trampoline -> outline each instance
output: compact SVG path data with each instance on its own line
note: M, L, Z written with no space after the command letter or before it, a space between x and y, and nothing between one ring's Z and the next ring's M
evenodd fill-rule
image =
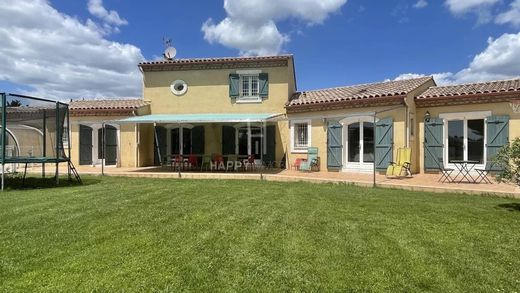
M26 177L28 165L41 167L42 178L46 173L45 168L49 163L55 166L55 183L59 184L59 163L67 163L68 179L72 181L72 176L81 183L80 177L70 159L70 134L68 130L70 125L68 104L57 101L22 95L6 93L0 93L1 99L0 143L1 171L1 189L4 190L7 174L16 174L21 165L24 169L23 176L23 183Z

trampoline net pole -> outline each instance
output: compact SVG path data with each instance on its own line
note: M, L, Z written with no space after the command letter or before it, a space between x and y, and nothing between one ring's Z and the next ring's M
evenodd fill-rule
M60 184L59 183L59 155L60 135L60 125L59 120L60 122L59 115L59 102L56 102L56 108L55 121L56 125L55 136L56 148L55 155L56 159L55 168L55 173L56 185Z
M1 189L3 192L5 185L5 169L6 141L6 94L2 94L1 101L2 105L2 115L1 119L2 127L2 131L1 135L2 143L1 148L2 146L2 164L1 185Z

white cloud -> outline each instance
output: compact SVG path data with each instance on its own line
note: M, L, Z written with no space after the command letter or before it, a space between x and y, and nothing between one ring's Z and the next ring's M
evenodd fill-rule
M301 21L309 25L320 24L331 14L339 10L348 0L280 0L276 1L254 0L245 1L239 0L225 0L224 5L227 15L225 19L216 24L210 19L202 25L202 31L204 34L204 39L211 43L219 43L225 46L238 49L241 55L267 55L278 54L282 49L284 44L290 41L289 35L279 32L276 22L294 19Z
M489 7L501 1L499 0L446 0L445 3L446 5L452 13L457 14L461 14L469 12L473 10L480 9L484 7Z
M443 84L464 83L515 78L520 77L520 32L516 34L504 34L496 39L489 39L487 48L482 52L476 55L467 68L463 69L456 73L447 72L434 74L433 75L438 84ZM400 79L424 76L424 74L407 73L399 76L395 79Z
M125 19L121 18L117 12L113 10L108 11L103 5L102 0L89 0L87 6L90 13L95 16L104 21L105 23L117 26L126 25L129 23Z
M496 16L495 22L499 24L510 24L514 26L520 26L520 0L514 0L510 5L510 9L507 11L500 14Z
M419 9L427 7L429 3L425 0L419 0L412 6L415 8Z
M28 94L32 94L63 99L83 97L119 97L140 95L141 77L136 64L144 59L139 48L132 45L109 41L105 38L97 25L91 21L83 23L77 19L59 12L45 0L0 0L0 54L0 79L32 88Z

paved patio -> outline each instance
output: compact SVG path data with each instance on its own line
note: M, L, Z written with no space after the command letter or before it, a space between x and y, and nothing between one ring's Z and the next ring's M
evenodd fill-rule
M373 179L372 174L368 174L337 172L302 172L291 170L272 170L260 172L190 172L184 171L180 172L174 171L170 168L166 167L122 168L105 167L105 175L112 176L141 177L166 178L218 179L242 179L276 181L305 181L319 183L343 183L369 187L373 185ZM443 192L460 193L482 195L491 195L520 198L520 187L512 184L496 183L490 175L493 184L449 183L442 183L438 182L440 175L436 174L415 174L412 178L396 179L388 179L384 175L376 175L376 183L378 187L389 188L396 188L419 191L432 192ZM80 174L101 175L101 167L79 166L77 169ZM48 174L53 174L54 168L48 165L47 170ZM37 168L31 168L29 172L42 172L38 166ZM61 174L66 174L66 168L64 164L60 169Z

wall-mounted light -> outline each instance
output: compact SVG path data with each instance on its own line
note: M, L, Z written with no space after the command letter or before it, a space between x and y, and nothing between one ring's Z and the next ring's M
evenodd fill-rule
M426 111L425 116L426 117L424 117L426 122L429 122L430 121L431 115L429 111Z

